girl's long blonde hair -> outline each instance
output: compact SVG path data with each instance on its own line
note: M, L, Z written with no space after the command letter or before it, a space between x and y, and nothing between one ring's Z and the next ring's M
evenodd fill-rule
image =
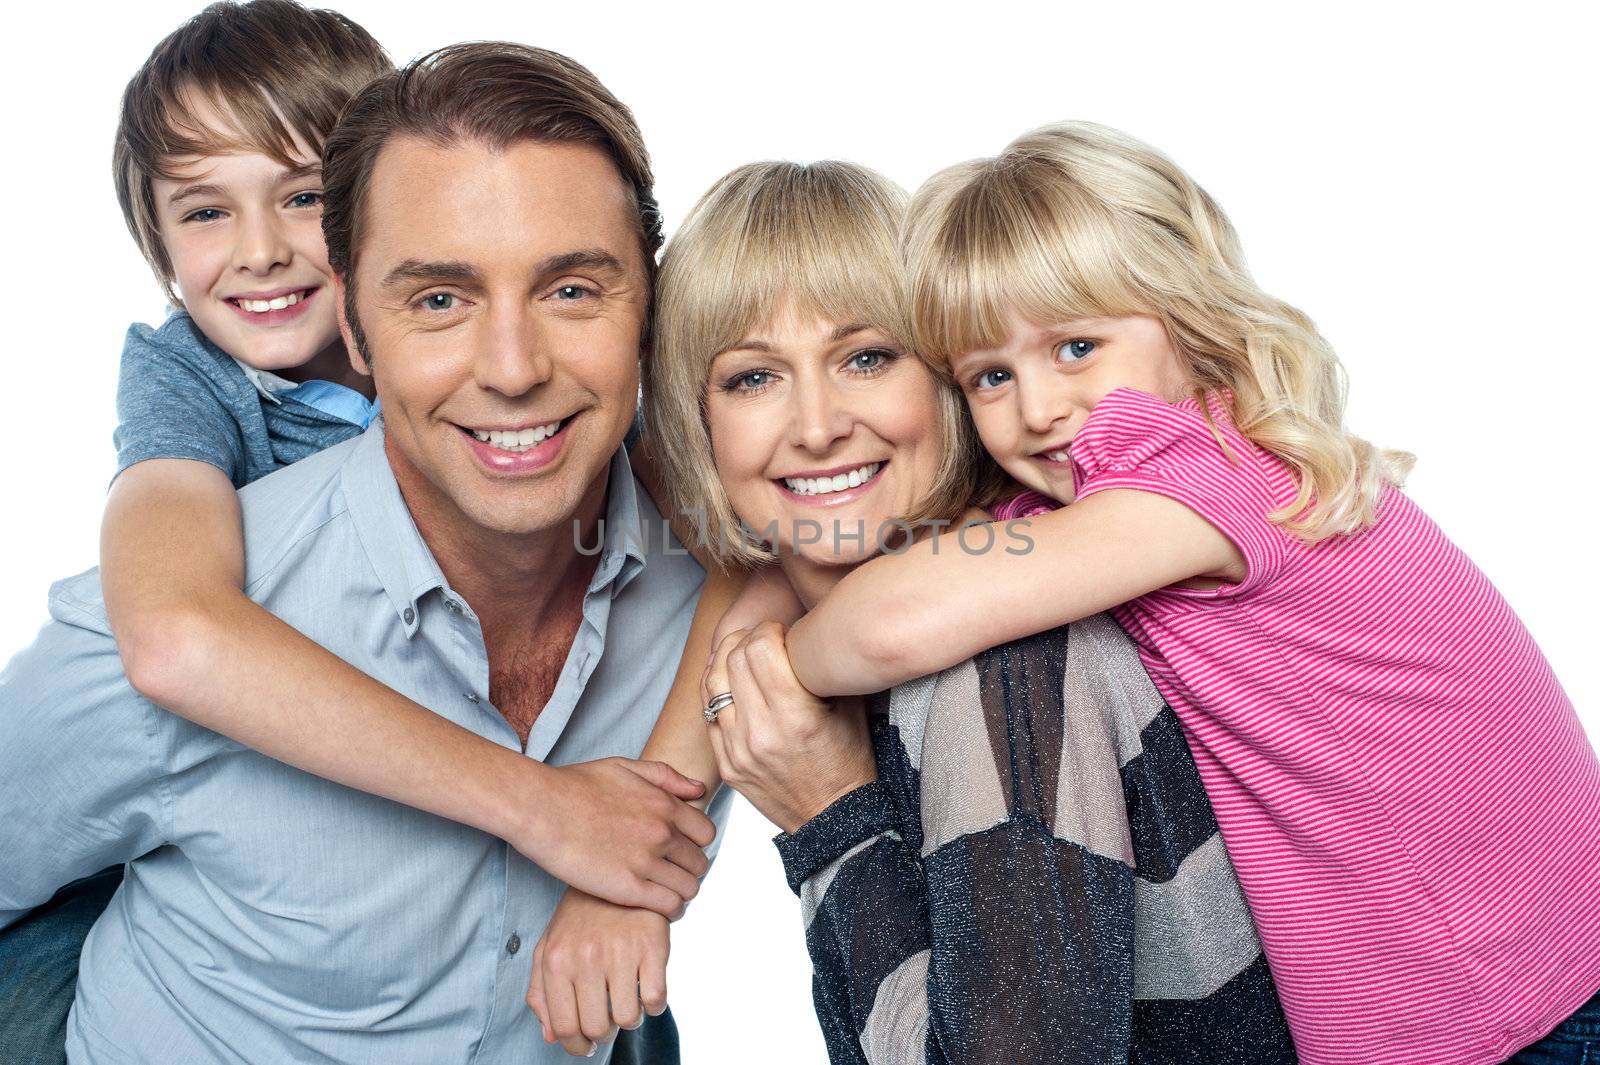
M1298 474L1299 494L1270 518L1307 542L1362 529L1374 522L1383 485L1400 483L1415 459L1410 454L1380 449L1344 429L1346 380L1336 354L1303 312L1263 292L1248 274L1235 230L1210 196L1163 154L1125 134L1093 123L1069 122L1038 129L1014 141L998 157L954 165L929 180L913 199L904 231L913 343L925 356L947 362L956 353L1002 345L1011 312L1041 324L1080 318L1149 314L1163 321L1197 394L1225 390L1234 424L1249 440L1286 462Z

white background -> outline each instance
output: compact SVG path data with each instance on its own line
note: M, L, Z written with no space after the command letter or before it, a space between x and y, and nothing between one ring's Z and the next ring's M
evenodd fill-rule
M456 39L505 38L560 50L586 63L635 111L654 155L668 230L721 173L752 159L842 157L873 165L910 188L947 163L995 152L1022 130L1070 116L1119 126L1165 149L1230 211L1263 287L1308 310L1340 351L1353 379L1349 423L1367 437L1420 455L1409 491L1502 589L1553 663L1594 737L1600 734L1594 547L1597 241L1595 28L1579 4L1449 5L1130 3L881 7L866 3L638 5L611 3L346 0L336 6L371 30L399 61ZM44 616L48 582L94 564L99 506L110 474L116 358L128 322L160 320L162 301L117 213L108 163L122 85L158 39L196 9L195 3L143 0L137 5L30 4L7 22L3 267L9 321L0 430L0 659L27 642ZM720 861L692 913L678 926L670 980L688 1062L822 1062L796 903L784 885L766 824L745 805L735 814Z

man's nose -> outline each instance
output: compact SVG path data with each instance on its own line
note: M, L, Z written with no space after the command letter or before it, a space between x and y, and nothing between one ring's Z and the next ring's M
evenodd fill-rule
M237 236L234 252L234 265L236 269L259 275L266 275L276 268L288 265L293 256L293 250L288 240L281 221L274 212L242 212L236 232Z
M825 454L836 442L849 436L855 420L844 397L824 378L808 379L803 375L791 392L790 429L790 444L816 454Z
M521 396L552 377L553 365L548 340L542 337L536 319L529 309L519 305L494 306L492 302L475 337L477 350L474 357L474 379L480 387L510 397Z

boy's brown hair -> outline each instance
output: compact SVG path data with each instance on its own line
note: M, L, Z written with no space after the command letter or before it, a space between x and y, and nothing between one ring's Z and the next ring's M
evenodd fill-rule
M113 159L113 175L125 222L170 299L177 304L171 260L161 239L153 192L155 179L176 179L171 163L175 157L256 151L292 168L296 137L319 154L346 102L369 81L394 69L387 55L369 33L336 11L307 9L290 0L252 0L246 3L213 3L164 39L130 81L123 95ZM196 111L207 105L226 116L232 129L209 128Z
M347 320L363 356L367 355L365 339L355 313L354 270L364 222L366 191L379 154L388 140L407 135L445 146L470 139L498 149L520 141L591 144L610 157L632 197L649 286L653 294L657 253L662 243L662 223L654 195L651 163L633 114L585 66L555 52L506 42L474 42L443 47L368 85L351 102L325 149L323 229L331 267L344 277Z

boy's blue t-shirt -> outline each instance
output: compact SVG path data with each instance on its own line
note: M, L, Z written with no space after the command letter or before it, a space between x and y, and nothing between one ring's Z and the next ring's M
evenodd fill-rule
M119 424L114 434L118 474L137 462L159 457L205 461L225 472L236 488L362 432L375 413L375 406L357 392L331 382L315 381L275 391L247 370L204 336L188 314L178 310L157 329L140 323L129 328L122 356L117 401Z

